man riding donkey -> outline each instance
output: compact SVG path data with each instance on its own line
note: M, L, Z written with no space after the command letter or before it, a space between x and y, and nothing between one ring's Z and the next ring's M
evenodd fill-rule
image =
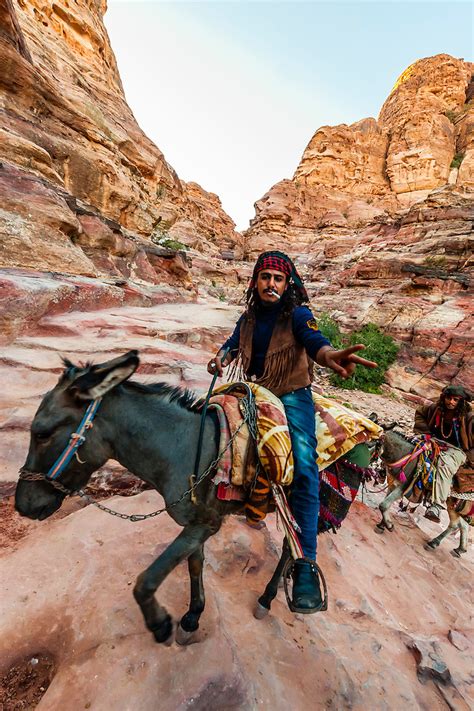
M432 502L425 514L426 518L439 523L441 510L446 508L446 502L450 493L454 476L467 460L467 468L471 473L474 483L474 414L469 403L470 395L462 386L450 385L443 389L437 402L422 406L416 410L415 417L414 432L418 434L429 434L446 445L440 452L433 480Z
M222 370L234 360L246 380L252 380L268 389L280 399L284 406L288 424L294 457L294 476L289 499L290 508L301 530L300 541L304 556L295 562L293 577L293 606L307 613L321 610L322 600L318 574L315 567L319 504L319 477L316 452L315 413L310 386L313 378L313 361L334 371L345 379L352 375L357 364L372 367L377 365L355 354L365 347L360 344L341 350L335 350L319 330L311 311L305 304L309 299L301 279L291 259L284 252L268 251L258 257L246 295L247 308L237 322L234 332L207 366L209 373L222 375ZM229 353L222 359L227 348Z

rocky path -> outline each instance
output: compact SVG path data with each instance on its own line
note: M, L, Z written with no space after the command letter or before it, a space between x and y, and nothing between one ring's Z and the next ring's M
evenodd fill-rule
M157 646L146 629L132 595L133 580L177 535L177 526L167 517L130 524L70 499L45 523L22 520L13 511L9 495L2 500L0 574L2 581L0 635L0 675L4 684L0 704L6 710L77 708L127 710L226 709L374 709L417 708L468 710L474 704L472 668L474 641L472 581L473 551L460 561L448 555L455 542L450 538L437 553L424 551L423 544L438 528L417 515L397 514L395 532L377 537L372 528L379 517L373 507L380 495L365 494L364 501L357 501L339 534L320 537L318 558L327 578L331 602L328 613L311 616L291 615L280 592L270 616L261 622L253 619L252 608L274 568L282 535L271 516L264 531L252 531L236 516L208 543L205 573L207 600L198 643L187 648ZM26 454L29 423L43 393L53 385L61 369L59 352L73 360L102 360L135 347L140 350L142 361L139 377L182 384L202 392L210 381L204 367L209 355L229 331L238 310L217 302L114 308L83 314L76 312L41 319L35 332L19 337L1 352L0 371L6 384L0 403L1 480L7 495ZM367 414L376 409L385 421L396 419L408 428L413 410L390 398L328 389ZM165 581L158 595L176 619L186 610L189 584L184 564ZM160 497L151 490L113 498L107 503L122 512L146 512L160 507Z

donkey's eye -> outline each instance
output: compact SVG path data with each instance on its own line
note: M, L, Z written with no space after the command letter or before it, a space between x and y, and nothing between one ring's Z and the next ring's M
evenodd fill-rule
M40 443L45 442L50 439L52 433L48 432L37 432L36 434L35 432L35 437L36 441Z

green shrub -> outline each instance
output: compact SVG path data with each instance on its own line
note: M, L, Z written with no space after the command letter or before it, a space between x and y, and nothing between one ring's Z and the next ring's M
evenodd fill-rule
M318 316L317 321L318 327L322 334L330 341L334 348L338 349L343 347L344 337L337 322L327 312L323 312Z
M330 381L333 385L346 389L359 389L366 392L379 393L380 387L384 382L387 369L396 359L399 347L391 337L383 333L377 325L370 323L349 334L342 334L336 321L327 314L323 314L319 319L319 327L321 331L331 342L333 346L338 349L361 343L367 347L359 354L363 357L378 363L378 368L374 369L358 366L353 376L348 379L343 379L331 371Z
M455 111L451 110L448 110L444 111L444 114L453 124L457 116L457 114Z
M185 251L189 248L186 245L177 240L168 237L162 236L158 237L153 235L151 239L156 244L163 247L177 251Z
M445 255L428 255L424 260L424 264L428 267L434 269L441 269L446 266L447 261Z
M459 168L462 162L464 157L464 153L460 152L459 152L454 155L454 156L451 163L450 168Z

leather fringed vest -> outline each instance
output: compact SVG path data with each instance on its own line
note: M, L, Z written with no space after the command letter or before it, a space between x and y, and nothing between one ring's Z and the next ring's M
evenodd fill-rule
M313 379L313 362L308 356L304 347L297 342L293 334L292 321L291 316L283 320L278 319L274 327L264 362L264 373L253 381L279 396L310 385ZM235 373L240 368L242 374L246 381L250 379L249 371L252 355L252 347L255 322L254 318L245 318L241 324L240 332L239 351L235 366Z

